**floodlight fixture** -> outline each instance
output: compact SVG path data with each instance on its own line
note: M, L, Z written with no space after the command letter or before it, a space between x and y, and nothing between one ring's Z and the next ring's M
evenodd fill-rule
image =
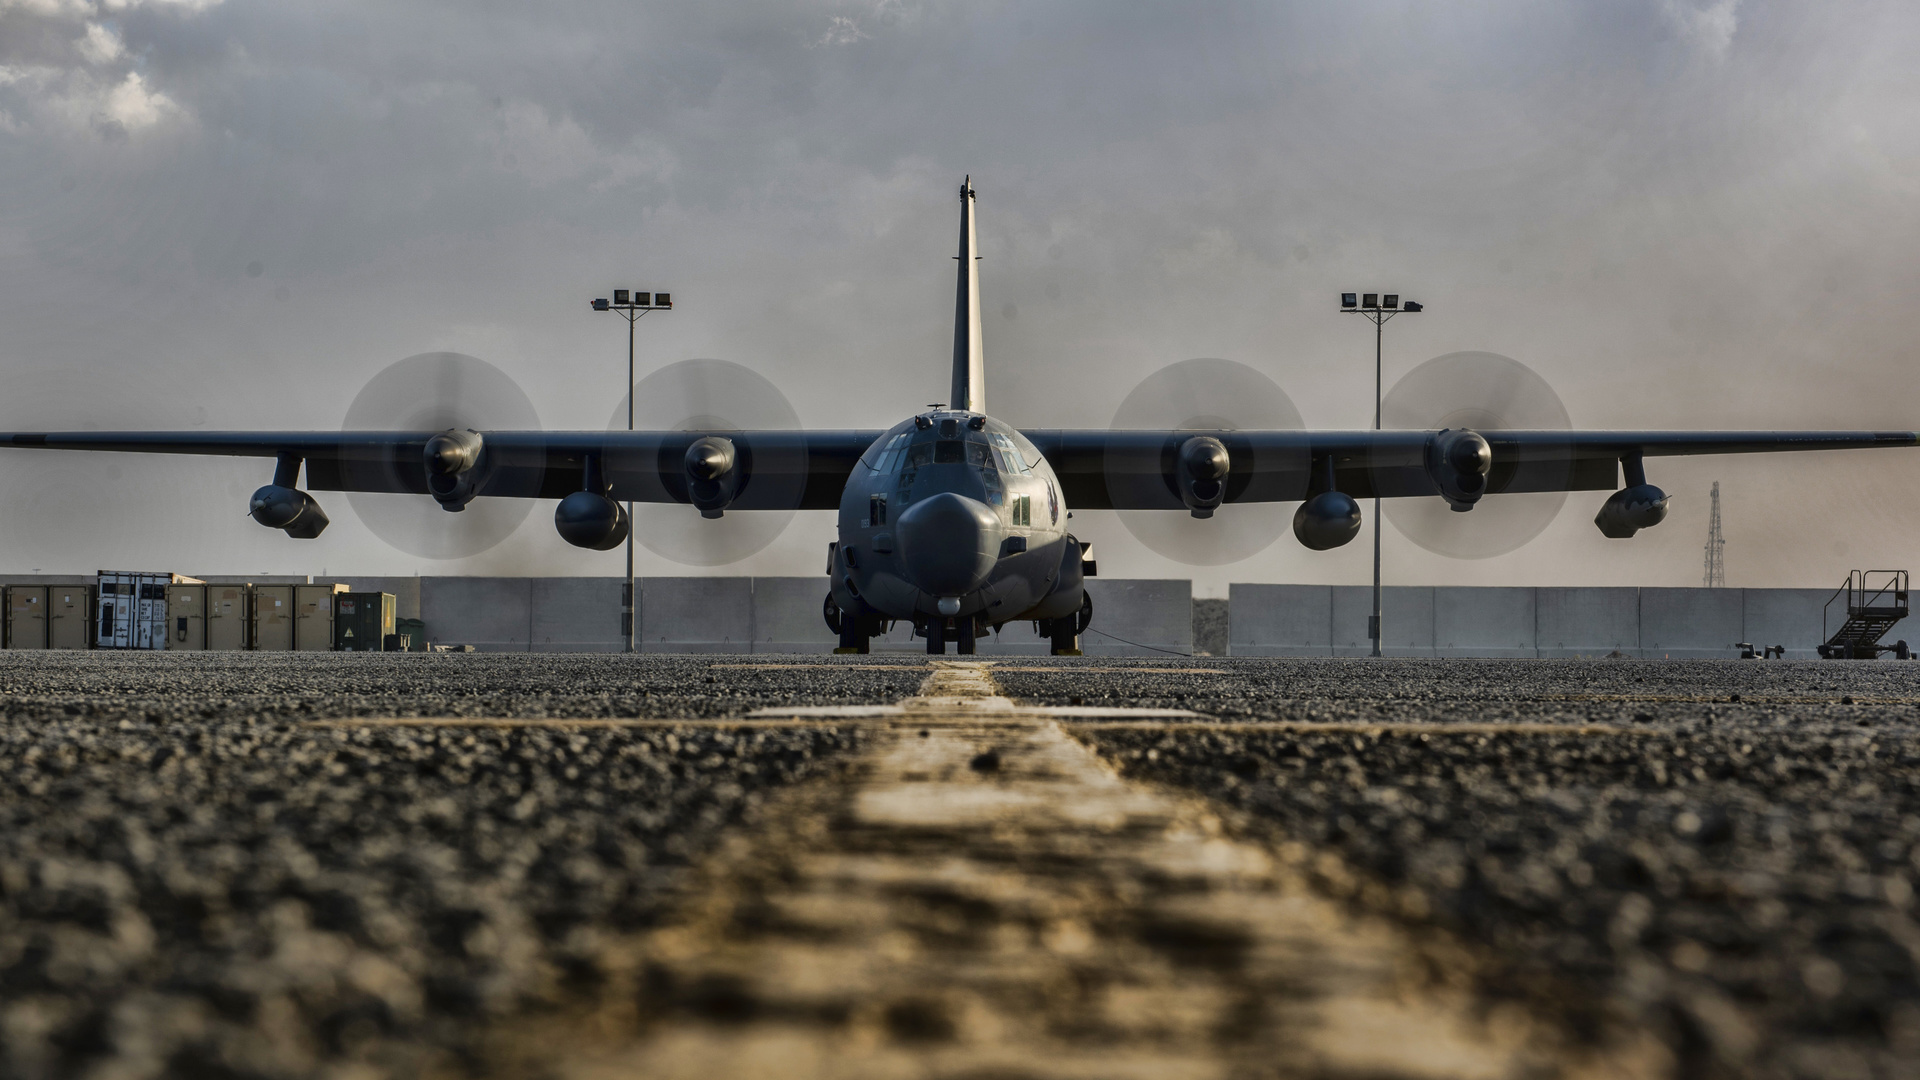
M1379 307L1378 298L1378 294L1372 293L1367 293L1363 295L1361 307L1368 309L1376 309Z
M1403 305L1402 310L1409 313L1417 313L1423 311L1423 305L1416 301L1409 300Z
M629 291L624 289L617 289L613 291L613 299L612 303L616 305L625 306L630 303L629 295Z
M1382 298L1380 307L1387 309L1393 309L1399 307L1399 298L1398 294L1385 294Z
M605 298L597 298L592 301L592 309L598 311L605 311L610 309L610 301Z
M632 301L636 306L647 307L652 306L652 293L641 291L634 291Z
M1349 292L1341 294L1341 307L1344 309L1351 309L1357 307L1358 298L1358 294Z
M673 306L670 293L655 293L653 296L653 307L660 309L671 309Z

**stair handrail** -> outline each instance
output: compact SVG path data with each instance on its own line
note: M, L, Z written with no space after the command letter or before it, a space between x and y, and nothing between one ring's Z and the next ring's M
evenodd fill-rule
M1848 607L1851 608L1852 591L1855 575L1859 571L1851 571L1845 581L1823 605L1821 639L1823 651L1827 643L1831 643L1832 637L1828 630L1828 613L1833 603L1844 595L1848 598Z
M1865 609L1875 606L1875 602L1891 591L1893 595L1893 607L1904 611L1907 607L1908 585L1908 572L1903 570L1854 571L1849 576L1849 585L1853 586L1856 574L1858 578L1858 590L1850 592L1849 609ZM1886 581L1868 595L1871 576L1885 575Z

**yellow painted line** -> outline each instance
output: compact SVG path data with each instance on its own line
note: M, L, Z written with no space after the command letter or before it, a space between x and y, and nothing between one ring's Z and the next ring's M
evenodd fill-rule
M929 668L924 664L887 664L796 662L792 663L724 663L708 665L711 670L830 670L852 672L876 671L883 672L908 671L924 672Z
M824 719L796 717L780 722L750 718L602 718L486 717L366 717L303 721L301 726L319 728L395 727L562 728L731 727L775 727L826 723Z
M1606 735L1643 736L1663 733L1660 729L1637 729L1603 725L1563 725L1535 723L1453 722L1420 723L1410 722L1222 722L1106 721L1070 724L1075 729L1105 729L1176 728L1186 731L1272 732L1388 734L1491 735Z
M1006 672L1029 673L1059 673L1066 672L1075 674L1092 673L1158 674L1197 674L1214 675L1231 674L1229 670L1218 668L1189 668L1159 667L1147 664L1134 667L1085 667L1074 665L1066 665L1046 667L1038 666L1008 666L996 665L993 670L997 673Z
M1812 704L1849 704L1836 697L1812 697L1740 694L1739 701L1730 701L1730 693L1718 695L1601 694L1559 694L1519 700L1583 702L1761 704L1805 705ZM1851 704L1862 705L1920 704L1920 697L1853 697Z

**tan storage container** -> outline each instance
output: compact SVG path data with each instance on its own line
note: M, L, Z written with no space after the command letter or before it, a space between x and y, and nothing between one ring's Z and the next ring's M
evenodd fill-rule
M253 587L249 584L207 585L206 632L206 649L217 651L243 650L249 647L250 600Z
M346 584L295 586L295 604L294 651L332 651L334 643L335 595L350 591Z
M46 586L15 585L6 588L6 623L7 647L12 649L43 650L47 648L47 602L48 590Z
M199 584L170 584L165 587L166 601L166 634L165 649L173 651L204 651L206 647L206 619L207 587Z
M82 585L48 586L48 641L50 649L85 650L92 646L93 612L93 587Z
M291 651L293 647L294 609L294 585L273 585L269 586L255 586L253 590L252 633L253 649L261 651Z

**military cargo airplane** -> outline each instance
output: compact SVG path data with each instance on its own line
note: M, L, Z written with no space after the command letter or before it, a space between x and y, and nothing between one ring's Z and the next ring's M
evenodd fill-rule
M1320 551L1349 543L1361 528L1361 498L1437 500L1454 513L1551 492L1610 491L1594 521L1607 537L1624 538L1664 520L1669 497L1646 479L1646 460L1665 456L1914 446L1914 431L1592 431L1500 426L1469 410L1426 429L1334 431L1226 424L1202 414L1161 429L1021 430L986 414L974 187L962 184L950 399L883 431L737 429L698 416L674 430L552 432L471 428L327 432L81 432L0 434L0 445L25 448L262 457L275 459L272 481L252 494L249 516L294 538L317 538L329 519L310 491L320 491L410 493L460 512L477 498L557 500L555 527L569 545L607 551L624 542L634 524L623 504L678 504L652 513L696 513L709 520L739 513L837 508L837 540L829 545L824 616L846 652L861 652L894 621L910 621L930 653L974 653L979 634L1011 622L1034 622L1057 654L1074 653L1093 616L1083 579L1094 570L1089 547L1069 531L1069 508L1171 512L1204 530L1237 507L1297 502L1292 528L1302 545ZM1433 370L1443 389L1455 368Z

